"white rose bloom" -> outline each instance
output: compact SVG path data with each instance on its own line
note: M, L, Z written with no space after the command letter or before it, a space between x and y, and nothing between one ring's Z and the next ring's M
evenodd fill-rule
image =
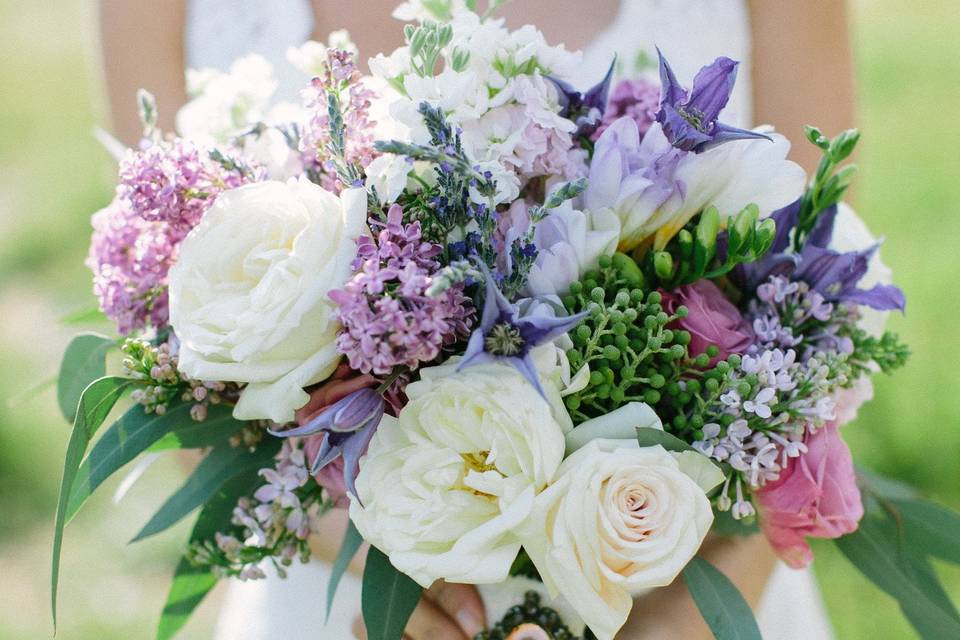
M494 362L470 367L457 373L455 363L421 370L421 379L405 388L409 401L397 419L385 417L371 443L356 482L358 495L351 501L350 516L364 538L388 555L393 565L425 587L440 578L461 583L498 583L506 579L520 546L513 530L529 515L535 496L550 483L563 458L564 432L549 405L514 367Z
M706 491L722 481L722 473L705 457L696 453L671 454L659 446L641 448L635 440L597 440L579 449L563 462L556 481L536 498L533 512L521 529L521 541L551 593L559 593L575 608L599 640L611 640L625 622L633 605L632 595L670 584L698 550L714 519Z
M255 183L222 193L181 245L178 260L169 272L170 322L181 342L180 369L193 379L248 382L233 413L239 419L269 419L280 423L292 420L295 411L309 399L303 387L323 380L332 373L339 359L334 343L339 326L332 318L334 306L327 292L343 285L350 276L358 236L366 230L366 198L363 189L346 190L339 197L304 179L285 183L274 181Z
M653 124L640 142L636 123L625 117L612 124L598 140L584 198L588 209L610 207L620 216L623 227L620 246L624 249L632 249L651 236L655 236L654 248L661 248L695 215L709 206L716 206L723 218L730 217L749 204L757 204L763 217L795 200L802 194L806 177L800 166L786 159L791 144L786 138L763 128L756 129L770 134L772 141L763 139L737 140L720 145L702 153L682 153L672 149L658 124Z

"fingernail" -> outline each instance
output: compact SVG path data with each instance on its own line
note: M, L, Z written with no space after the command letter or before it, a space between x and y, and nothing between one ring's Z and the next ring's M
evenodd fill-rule
M455 614L455 618L460 628L471 637L483 631L484 627L483 622L479 620L473 612L467 609L462 609Z

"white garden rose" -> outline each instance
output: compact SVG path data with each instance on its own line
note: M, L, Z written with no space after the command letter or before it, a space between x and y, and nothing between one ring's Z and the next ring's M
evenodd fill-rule
M339 359L334 343L339 326L332 317L334 306L327 293L342 286L350 276L356 238L366 231L366 200L364 190L346 190L339 197L304 179L285 182L269 181L250 184L223 193L181 244L178 261L169 272L170 322L180 341L180 369L193 379L248 382L233 413L239 419L269 419L282 423L293 419L295 410L309 399L302 387L324 380L334 371Z
M669 585L698 550L712 523L713 514L705 492L722 481L722 474L705 456L692 452L673 454L658 446L641 448L635 440L596 440L579 449L565 460L554 483L537 497L532 515L520 529L522 543L551 593L559 593L574 607L599 640L610 640L624 624L632 607L632 596L651 588Z
M371 443L356 481L357 495L351 501L350 516L363 537L388 555L393 565L425 587L441 578L460 583L498 583L504 581L521 545L513 532L531 512L535 496L550 483L563 459L564 433L550 405L514 367L496 362L472 366L457 372L455 363L420 370L421 379L405 388L409 401L397 418L384 417Z

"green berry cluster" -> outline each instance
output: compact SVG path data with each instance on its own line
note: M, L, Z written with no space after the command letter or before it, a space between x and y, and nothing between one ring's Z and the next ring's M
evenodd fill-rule
M720 418L715 406L720 394L729 389L731 374L740 366L740 357L735 355L709 368L710 360L718 354L718 348L711 344L704 353L691 354L688 349L691 339L689 332L675 328L674 322L686 316L688 310L682 305L669 314L663 307L661 294L656 291L645 291L635 284L643 281L635 262L625 254L601 258L597 269L587 273L582 281L574 283L562 302L571 314L586 310L591 313L570 335L575 347L566 352L573 372L587 364L590 371L589 383L585 388L566 397L565 403L575 424L609 413L627 402L643 402L654 408L667 430L694 439L702 435L699 431L707 421ZM745 397L754 391L748 380L738 381Z

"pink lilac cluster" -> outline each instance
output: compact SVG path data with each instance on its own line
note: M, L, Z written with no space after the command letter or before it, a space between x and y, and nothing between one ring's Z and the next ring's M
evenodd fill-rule
M257 547L265 549L280 548L276 554L285 566L298 557L304 557L307 552L306 539L317 530L317 504L309 490L304 494L308 499L301 499L301 494L310 477L302 444L293 438L284 441L274 467L261 469L258 474L267 482L257 489L253 496L240 498L232 514L232 523L243 528L244 536L226 535L218 532L215 537L216 545L230 563L242 568L237 575L242 580L259 579L267 577L260 565L248 563L244 553L245 547Z
M311 115L304 129L300 143L305 163L318 168L323 188L339 193L341 185L337 178L337 162L342 160L351 165L367 166L375 157L373 127L369 119L369 112L373 93L361 80L361 76L351 53L338 49L328 49L323 75L313 78L309 87L303 93L305 105ZM337 158L331 145L333 141L329 111L329 100L331 95L338 99L343 120L343 145L342 158Z
M393 205L388 212L386 223L374 239L364 236L359 239L357 255L352 267L358 272L342 289L330 292L330 297L338 306L336 314L343 327L337 341L338 350L347 357L352 368L363 373L388 374L397 366L414 368L439 356L442 347L467 336L474 311L460 284L456 285L435 296L427 295L433 276L442 266L436 259L442 248L422 239L420 222L403 225L403 211L399 205Z
M86 265L94 272L94 294L99 298L101 310L117 325L119 333L125 335L149 325L162 328L168 321L167 273L176 258L178 246L186 232L159 223L145 220L134 212L127 201L118 198L92 217L93 233Z
M157 143L149 143L138 151L130 151L121 163L116 197L108 207L92 216L94 231L86 264L94 272L94 293L99 298L101 310L116 323L120 333L125 335L148 326L164 327L168 320L167 273L176 259L179 244L200 219L220 192L259 178L260 174L249 175L239 170L228 170L209 158L188 141L177 138Z
M609 126L618 119L627 116L635 121L642 137L656 120L656 114L659 109L660 88L658 84L645 79L627 79L620 82L612 89L600 125L591 137L595 142Z
M208 157L194 144L180 137L159 143L151 143L137 151L130 151L120 164L118 196L128 202L131 209L146 221L163 222L179 230L193 228L220 191L238 186L245 180L240 171L228 171Z

